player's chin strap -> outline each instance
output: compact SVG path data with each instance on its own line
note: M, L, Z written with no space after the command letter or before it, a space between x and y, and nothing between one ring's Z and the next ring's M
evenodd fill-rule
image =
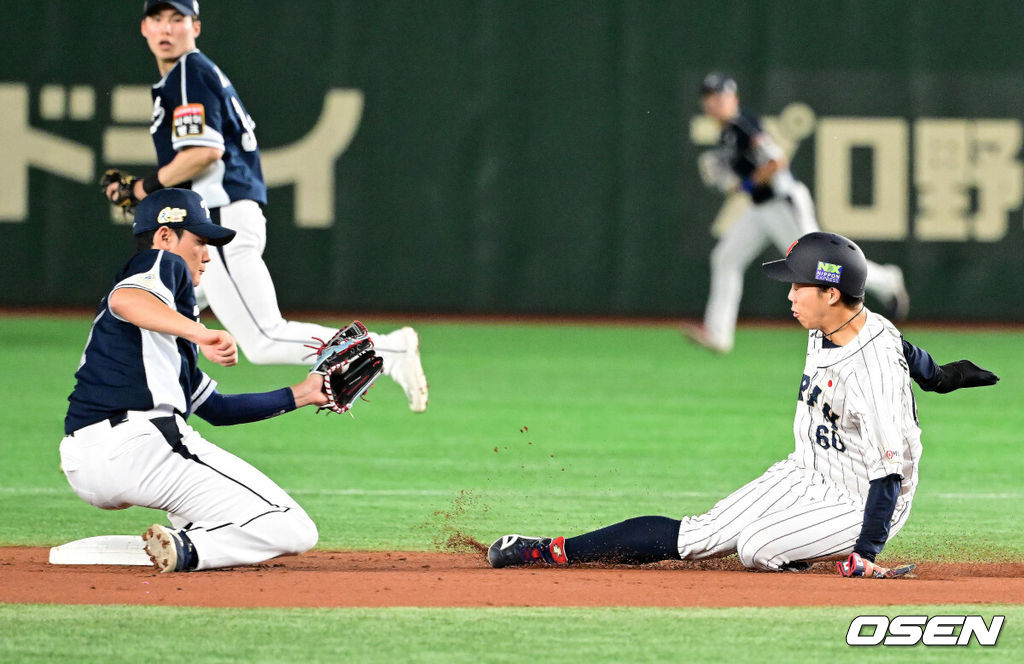
M848 325L860 315L865 309L863 304L862 307L850 318L844 323L833 331L829 333L822 333L822 337L828 339L828 338L844 328Z

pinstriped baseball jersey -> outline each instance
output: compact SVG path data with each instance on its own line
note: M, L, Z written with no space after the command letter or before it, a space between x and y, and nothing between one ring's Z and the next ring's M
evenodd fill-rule
M815 471L862 500L867 498L870 481L892 474L902 475L901 500L910 501L917 484L917 468L922 450L916 408L900 333L886 318L865 309L867 318L863 328L851 342L837 347L815 331L809 334L806 364L800 385L794 426L795 448L792 458L801 466Z

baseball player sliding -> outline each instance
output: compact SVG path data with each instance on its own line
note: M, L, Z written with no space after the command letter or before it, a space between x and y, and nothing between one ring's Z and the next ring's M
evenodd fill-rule
M801 235L818 229L813 201L805 185L793 177L783 152L763 129L759 118L747 109L740 107L735 79L714 71L705 77L699 89L703 111L721 125L721 133L718 147L702 154L698 163L703 181L727 194L738 190L748 193L752 203L725 232L711 254L711 286L702 327L689 328L685 331L692 340L715 352L724 353L731 351L742 292L743 274L749 264L772 242L781 252ZM869 261L866 288L887 306L887 314L893 318L905 318L909 303L901 269L894 265L882 266Z
M491 544L487 557L492 567L601 561L640 564L669 559L700 559L737 553L744 567L763 570L803 569L813 561L843 559L838 570L845 576L896 576L908 572L912 566L889 570L873 562L884 546L907 522L918 479L918 467L922 452L916 407L910 384L912 375L925 389L942 392L995 383L998 377L966 360L937 367L928 354L906 343L890 321L864 307L863 298L868 264L858 245L835 233L811 232L793 243L785 258L762 265L767 277L790 284L789 299L794 318L808 331L807 355L799 386L794 426L795 450L756 479L720 501L706 514L676 519L660 516L639 517L575 537L540 538L509 534Z
M262 209L268 198L262 174L254 123L226 75L195 46L200 33L199 6L197 0L146 0L140 30L156 60L162 78L153 88L153 119L151 129L160 169L143 179L109 170L102 183L109 201L127 209L154 192L172 186L190 188L205 197L214 223L237 232L237 240L213 251L198 299L207 302L221 323L236 337L239 345L250 361L259 364L308 364L311 338L329 339L336 330L314 324L285 320L280 312L275 287L262 255L266 242L266 222ZM384 363L384 372L402 386L412 411L421 412L427 407L428 385L421 366L418 334L409 326L385 335L369 334Z
M186 422L192 413L215 425L233 425L274 417L307 405L326 406L331 400L323 390L325 377L316 369L296 385L264 393L221 395L215 382L197 366L198 352L223 367L237 364L236 342L228 332L208 329L199 322L194 290L211 261L210 247L222 247L238 239L234 231L212 223L202 198L194 191L170 188L153 192L139 204L133 225L139 251L128 261L101 302L76 374L76 384L69 398L64 437L60 445L61 468L78 497L102 509L120 509L135 505L165 510L174 529L155 524L143 536L148 554L161 572L189 571L255 563L280 555L302 553L316 544L318 530L301 506L259 470L206 440ZM346 382L345 374L329 374L339 391L355 399L374 381L380 360L368 352L368 370ZM356 324L338 333L356 332L356 341L365 340L365 330ZM349 401L331 406L341 411L352 405Z

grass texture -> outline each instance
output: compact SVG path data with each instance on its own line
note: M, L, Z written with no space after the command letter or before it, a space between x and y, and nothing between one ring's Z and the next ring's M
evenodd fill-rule
M192 420L209 439L250 461L297 497L320 527L320 549L437 550L457 531L486 543L506 532L571 535L641 514L683 515L700 512L792 451L792 421L807 337L798 327L741 328L735 353L717 358L689 345L673 326L421 322L423 361L431 386L431 406L423 416L410 413L399 388L385 377L349 416L314 416L311 409L259 423L220 429ZM0 606L0 661L138 661L162 646L179 653L186 637L189 661L343 661L353 656L381 661L502 662L542 655L546 660L629 661L871 661L945 661L963 655L960 648L849 648L844 637L852 616L873 611L865 608L769 609L450 609L218 610L160 607ZM951 331L908 327L904 334L944 363L965 356L1003 376L999 386L941 395L917 392L924 446L921 479L909 523L880 558L987 561L1024 559L1022 460L1018 447L1024 424L1021 331ZM0 454L0 496L6 511L0 523L0 544L51 545L98 534L137 533L164 515L140 508L105 513L76 498L59 470L57 448L73 376L89 327L88 318L0 317ZM970 650L986 661L1020 661L1024 607L909 607L901 613L1008 615L998 648ZM225 393L265 390L300 381L304 368L256 366L244 362L230 369L203 364ZM370 321L370 329L390 331L394 321ZM898 606L873 612L900 613Z
M952 661L1017 662L1024 647L1024 607L995 605L705 609L604 608L598 609L507 608L503 609L267 609L221 610L190 608L103 606L0 605L0 654L2 661L108 663L146 661L161 652L201 662L250 663L371 661L456 664L518 663L533 659L557 662L729 662L734 664L773 662L943 662ZM981 615L989 626L994 615L1006 616L996 646L983 647L973 640L967 647L846 646L846 634L854 616L863 615Z
M433 550L455 530L487 542L508 531L571 535L636 515L659 514L676 517L703 511L793 450L792 421L806 338L799 328L741 329L734 354L715 357L687 344L672 326L534 324L424 323L419 326L432 399L427 414L409 413L399 387L384 377L350 418L304 410L259 423L217 429L193 417L191 422L212 441L252 462L294 495L320 526L320 548ZM909 523L886 550L922 559L1024 559L1024 535L1018 526L1024 510L1024 459L1017 448L1024 426L1021 333L910 330L905 335L943 362L967 356L1004 377L997 386L940 395L917 392L924 446L920 483ZM66 402L89 323L86 318L0 317L0 403L6 404L0 419L0 496L8 510L0 525L0 544L51 545L90 535L139 532L163 515L140 508L105 513L76 498L59 470L58 448ZM297 382L305 375L301 367L241 365L225 369L202 361L223 392L257 391ZM390 330L393 324L371 320L371 329Z

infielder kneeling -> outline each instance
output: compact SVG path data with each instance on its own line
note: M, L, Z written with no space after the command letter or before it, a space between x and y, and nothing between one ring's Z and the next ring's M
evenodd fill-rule
M102 509L120 509L135 505L166 510L174 530L155 524L143 535L147 552L160 572L217 568L256 563L281 555L307 552L318 540L317 526L290 496L256 468L204 439L186 423L192 413L215 425L239 424L273 417L309 404L322 405L328 401L322 390L323 376L314 372L294 386L264 393L229 395L217 393L216 383L197 366L198 351L222 367L237 364L236 341L225 331L208 329L199 322L194 291L210 259L208 245L221 246L231 241L236 232L213 224L201 195L185 189L165 189L152 193L138 205L134 225L138 251L118 274L108 295L102 300L77 371L60 447L61 465L71 487L84 500Z
M800 381L794 429L795 451L755 480L726 497L705 514L678 519L659 516L639 517L575 537L537 538L509 534L492 543L487 556L493 568L538 563L608 562L639 564L671 559L701 559L737 553L744 567L765 570L801 569L813 561L846 559L838 567L843 576L896 576L911 570L913 565L891 570L873 564L887 540L903 527L910 513L922 450L911 377L928 390L941 392L993 383L999 378L965 360L938 367L927 353L908 344L889 320L864 308L863 300L867 263L861 250L852 241L835 234L817 232L806 234L791 246L785 258L762 265L768 277L791 284L788 297L793 315L809 332L806 361Z

